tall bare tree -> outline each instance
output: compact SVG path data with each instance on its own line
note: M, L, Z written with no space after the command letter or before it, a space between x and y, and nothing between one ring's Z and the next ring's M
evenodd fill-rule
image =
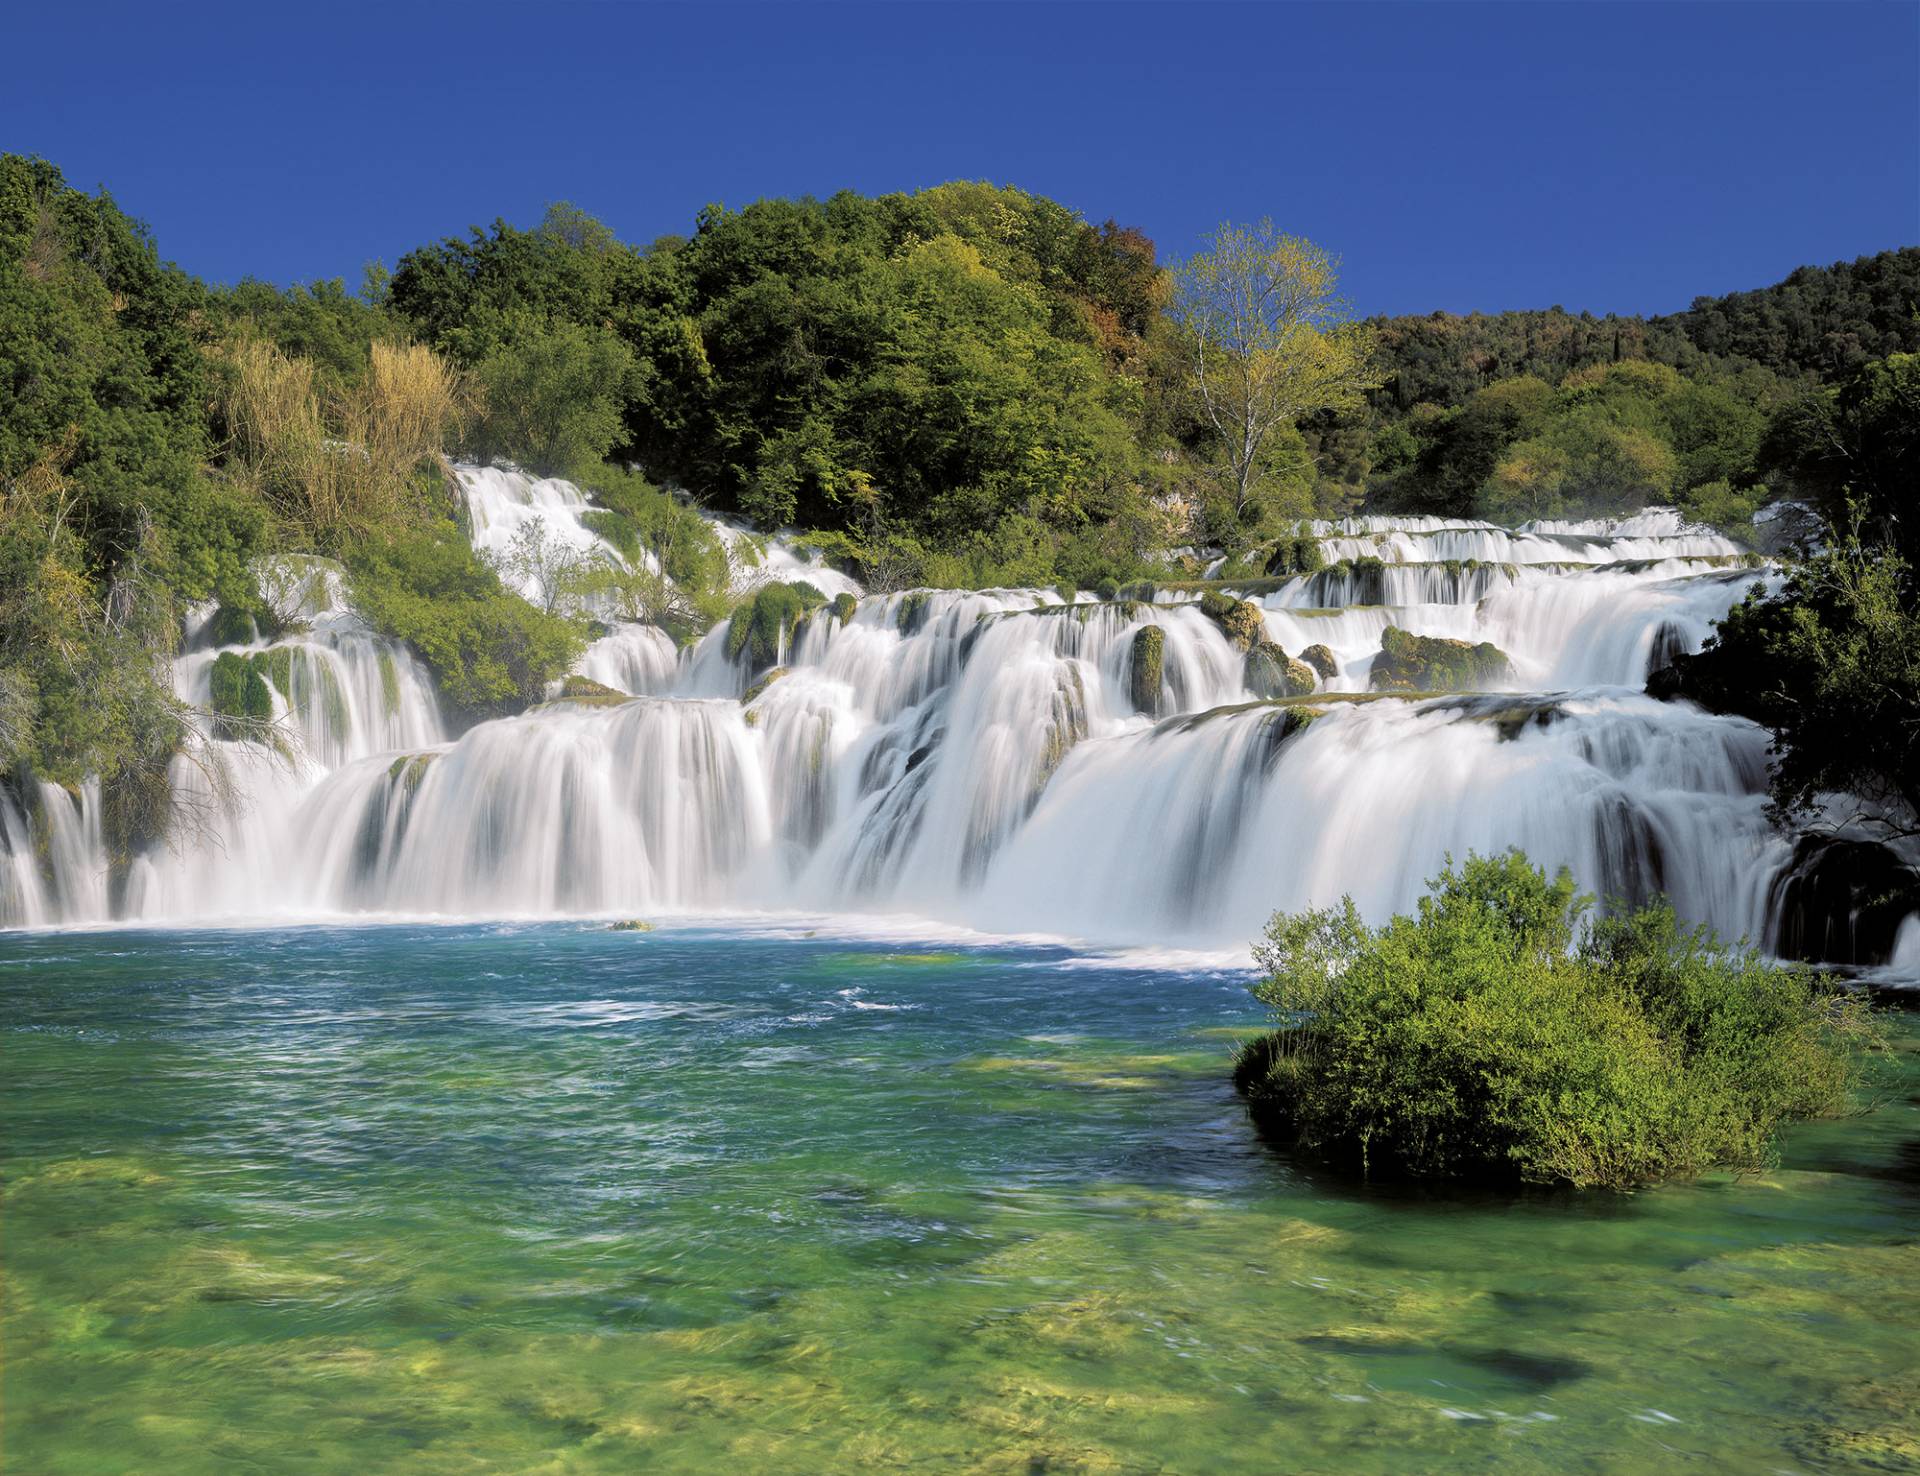
M1335 295L1338 259L1310 241L1278 232L1269 217L1249 228L1224 222L1207 240L1206 248L1177 267L1173 315L1185 330L1191 383L1201 415L1224 455L1235 517L1242 518L1256 490L1262 459L1276 436L1316 411L1355 408L1366 390L1382 382L1373 369L1373 332L1349 320L1345 303Z

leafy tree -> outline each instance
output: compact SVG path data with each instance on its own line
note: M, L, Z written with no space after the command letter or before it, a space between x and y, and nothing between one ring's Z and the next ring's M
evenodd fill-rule
M1499 461L1478 496L1480 515L1499 522L1556 517L1572 512L1627 513L1672 494L1677 461L1670 447L1650 430L1615 423L1590 412L1562 417L1543 434L1514 444Z
M632 350L610 331L564 322L546 325L524 315L514 315L501 323L498 344L474 369L484 409L469 440L476 454L510 459L536 472L561 475L603 461L622 435L622 411L633 368Z
M1700 654L1682 658L1666 687L1718 711L1738 712L1766 726L1774 734L1771 791L1776 816L1785 824L1823 816L1828 796L1853 796L1855 809L1843 818L1890 836L1920 835L1920 613L1916 609L1912 569L1897 552L1866 543L1857 524L1794 572L1779 594L1768 598L1760 585L1728 614Z
M1920 354L1899 354L1864 366L1843 384L1784 407L1769 424L1760 457L1769 471L1812 499L1830 521L1845 524L1857 499L1866 536L1898 547L1909 568L1920 567L1920 437Z
M1357 406L1363 392L1379 383L1372 369L1372 333L1347 322L1343 304L1336 298L1337 262L1328 252L1301 238L1280 234L1268 218L1250 228L1224 223L1209 239L1207 248L1179 268L1173 315L1186 333L1191 387L1222 457L1235 516L1241 516L1254 496L1274 437L1313 412Z

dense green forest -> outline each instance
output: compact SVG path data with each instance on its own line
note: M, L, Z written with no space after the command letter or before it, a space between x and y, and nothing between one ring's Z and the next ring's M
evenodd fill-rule
M446 458L506 459L589 487L610 540L654 553L672 578L619 591L632 611L688 637L729 612L728 558L690 501L764 526L799 528L873 587L1104 584L1198 568L1194 550L1284 566L1300 519L1370 509L1509 519L1621 512L1668 500L1737 532L1767 499L1793 494L1913 556L1920 248L1796 272L1783 283L1648 320L1545 312L1308 325L1348 352L1360 393L1328 394L1277 426L1256 460L1231 469L1193 381L1193 318L1147 236L1012 188L965 182L871 199L853 194L701 210L689 233L634 246L566 204L529 229L502 222L415 248L362 284L208 286L164 261L158 244L106 196L72 190L51 163L5 155L0 174L0 768L72 783L100 775L111 842L124 853L164 824L165 776L187 724L166 673L189 606L207 599L267 630L287 615L256 582L259 555L302 551L341 559L367 616L423 653L453 710L473 718L521 708L567 667L590 632L583 618L517 598L467 544ZM1891 598L1910 613L1913 582L1900 568Z

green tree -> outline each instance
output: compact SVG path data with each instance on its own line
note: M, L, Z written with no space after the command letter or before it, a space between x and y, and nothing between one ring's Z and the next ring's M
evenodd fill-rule
M1269 218L1249 228L1222 223L1204 250L1177 268L1173 315L1185 332L1191 391L1222 460L1236 518L1256 495L1272 439L1313 412L1358 407L1364 392L1381 382L1373 368L1373 334L1348 321L1344 304L1335 296L1338 260L1308 240L1279 233Z
M1786 824L1824 815L1827 796L1853 796L1857 809L1845 818L1892 837L1920 835L1920 612L1916 612L1911 569L1897 552L1865 542L1857 525L1830 536L1829 547L1796 569L1780 593L1769 598L1759 586L1721 622L1701 653L1680 659L1671 687L1714 710L1743 714L1767 727L1774 736L1771 790L1775 813Z

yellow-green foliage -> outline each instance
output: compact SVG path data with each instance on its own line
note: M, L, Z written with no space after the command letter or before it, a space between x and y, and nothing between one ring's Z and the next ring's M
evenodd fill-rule
M1587 903L1564 870L1552 882L1517 851L1445 868L1415 913L1369 929L1346 898L1340 907L1274 917L1255 953L1267 975L1253 990L1283 1024L1243 1054L1236 1077L1259 1111L1305 1153L1341 1168L1418 1177L1525 1181L1623 1189L1719 1167L1754 1170L1768 1163L1775 1131L1787 1121L1844 1110L1864 1051L1878 1042L1865 1001L1679 924L1665 902L1581 926Z
M427 348L375 342L360 380L324 401L311 362L260 340L243 339L227 347L222 368L222 408L229 434L227 470L243 484L260 492L283 518L320 544L334 546L353 532L406 513L420 500L422 464L440 452L461 417L464 393L452 368Z

